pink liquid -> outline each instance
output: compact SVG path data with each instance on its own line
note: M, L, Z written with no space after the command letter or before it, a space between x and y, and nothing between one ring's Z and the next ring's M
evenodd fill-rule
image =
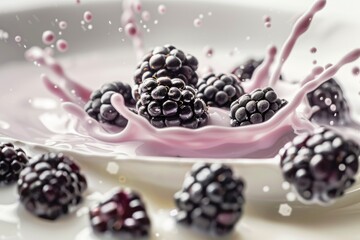
M51 69L61 80L58 85L48 77L43 74L42 79L47 89L64 102L63 108L76 117L81 125L88 135L101 141L111 143L119 143L134 142L141 143L137 155L163 155L197 157L207 156L216 157L239 157L246 156L252 153L267 149L275 149L275 151L296 132L309 131L315 127L307 118L313 109L308 109L302 113L296 111L307 94L336 74L341 67L356 60L360 57L360 49L355 49L342 58L338 63L328 67L325 71L322 67L315 67L311 73L302 81L302 87L294 94L294 98L272 118L266 122L260 124L234 128L229 127L228 113L221 109L210 108L210 125L195 130L177 127L159 129L155 128L144 118L128 110L121 95L114 94L111 100L115 109L129 121L125 128L109 132L99 123L92 119L84 112L83 107L90 95L91 91L85 87L69 78L59 63L39 48L32 48L25 54L28 60L37 62ZM274 62L277 50L274 46L269 47L265 60L253 75L253 80L243 87L248 91L258 87L262 87L275 84L284 63L289 56L297 40L309 27L315 13L321 10L325 5L325 0L319 0L297 21L280 54L280 59L271 78L269 72ZM123 19L126 19L126 23L135 25L134 21L135 13L130 3L130 7L124 11ZM140 33L136 32L132 37L140 39Z

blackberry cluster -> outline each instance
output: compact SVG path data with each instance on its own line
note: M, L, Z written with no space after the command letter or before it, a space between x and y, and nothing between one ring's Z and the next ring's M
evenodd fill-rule
M17 181L19 177L20 172L23 170L28 162L28 158L24 151L20 148L15 148L13 144L9 143L3 143L1 144L0 145L0 186L3 185L8 185L13 183Z
M232 127L242 126L246 125L262 123L268 120L275 115L276 112L280 110L283 106L287 104L287 101L283 99L279 99L277 95L273 89L269 87L262 89L257 89L249 94L244 94L237 100L233 102L230 107L230 123Z
M196 86L198 80L198 76L196 72L198 65L198 60L193 56L189 54L186 54L182 51L171 45L166 45L162 47L155 47L150 53L146 54L142 60L137 67L135 72L134 77L135 84L139 85L148 78L158 78L163 77L178 78L182 79L186 85Z
M355 181L354 176L358 171L360 156L360 146L353 142L345 139L340 135L332 131L325 128L320 128L313 133L300 135L296 137L282 148L279 153L281 161L281 167L285 180L292 184L302 199L306 201L316 201L326 203L334 199L343 195L345 190L351 186Z
M185 179L182 189L174 195L175 202L178 209L177 213L175 217L177 221L186 225L192 226L216 235L222 235L230 233L242 215L244 200L243 194L244 184L243 180L239 178L235 178L231 169L225 165L216 163L212 164L199 163L194 165L192 169Z
M130 237L136 238L147 236L150 230L150 222L143 202L138 194L129 189L117 189L105 200L91 208L89 213L91 224L95 232L102 233L108 232L117 235L124 235Z
M310 106L318 106L319 110L314 113L311 117L311 119L319 123L326 124L340 125L344 125L349 122L350 118L349 115L350 113L348 104L344 96L343 92L341 88L335 79L329 79L312 92L306 95L309 102Z
M79 166L73 162L71 158L65 156L61 153L48 153L39 155L29 161L28 165L20 174L18 182L18 191L21 203L24 204L25 208L33 214L45 219L54 220L64 214L67 214L74 207L80 203L82 199L82 193L87 189L87 183L85 178L80 172Z
M149 120L152 125L159 128L165 127L180 126L190 128L197 128L205 124L208 118L207 107L203 100L196 98L196 92L191 86L186 86L184 80L177 78L161 77L157 79L153 78L147 78L139 87L140 98L136 105L139 114Z
M197 87L198 91L196 96L204 100L209 106L222 107L230 107L230 104L244 94L244 91L240 84L239 79L235 75L231 74L230 75L222 74L217 75L210 73L204 77L197 82Z
M243 64L235 68L232 72L235 75L242 81L246 81L250 80L255 70L258 66L260 66L263 61L263 59L260 60L250 59Z
M120 114L114 108L111 103L111 98L114 93L118 93L122 95L124 99L125 103L128 107L134 107L135 101L132 96L132 91L130 85L120 82L115 82L109 83L103 85L100 89L96 90L91 94L90 99L87 103L84 108L88 115L93 118L100 122L121 127L125 127L127 124L127 120Z

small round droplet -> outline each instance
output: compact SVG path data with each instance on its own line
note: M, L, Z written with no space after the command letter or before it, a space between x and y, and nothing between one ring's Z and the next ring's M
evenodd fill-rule
M18 43L21 42L22 39L21 36L17 35L19 36L15 36L14 40L16 40L14 41Z
M311 53L313 54L317 52L317 48L316 47L312 47L310 50Z
M313 60L312 64L313 62L313 65L315 65L317 64L317 60Z
M123 28L119 27L118 30L119 32L123 32Z
M202 24L202 20L198 18L196 18L193 23L195 27L200 27Z
M61 39L57 41L56 44L57 50L60 52L66 52L68 49L68 44L66 40L62 39Z
M59 28L63 30L67 28L67 22L65 21L60 21L59 26Z
M164 13L165 15L166 10L166 6L162 4L158 6L158 10L159 14L163 15Z
M137 36L137 29L135 25L136 24L131 23L127 23L129 24L126 24L125 29L126 34L131 37L135 36L136 34Z
M93 29L93 25L91 24L89 24L87 28L90 30L92 30Z
M90 23L93 19L93 14L89 11L85 11L83 17L84 21L88 23Z
M47 45L48 45L52 44L55 40L55 34L51 31L45 31L44 33L43 31L42 39L43 43Z
M353 75L355 76L359 75L360 71L360 68L356 66L357 67L353 67L352 72Z
M141 17L142 15L142 19L145 21L149 21L151 18L151 16L149 12L147 11L143 11Z
M205 56L209 58L213 56L214 51L212 50L214 49L209 46L205 46L203 50L203 51L205 55Z
M271 17L267 15L266 15L262 18L264 19L264 23L265 27L270 28L271 26Z

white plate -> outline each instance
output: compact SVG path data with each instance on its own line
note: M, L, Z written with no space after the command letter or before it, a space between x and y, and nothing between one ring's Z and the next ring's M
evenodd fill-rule
M10 35L8 42L0 42L0 77L3 91L0 106L0 134L15 140L30 153L44 152L51 149L68 153L79 161L90 181L89 196L83 205L87 205L95 198L93 193L104 192L119 184L119 176L124 184L140 189L148 203L154 225L151 239L209 239L204 235L187 231L174 225L168 213L172 206L172 195L181 184L184 175L195 161L215 161L210 159L187 159L151 157L136 157L117 154L112 154L111 147L94 148L95 140L86 136L74 136L73 141L64 140L65 133L57 127L70 122L54 97L45 90L39 79L40 74L47 71L27 63L13 62L22 60L25 48L35 45L43 46L40 39L44 30L60 31L56 21L67 20L68 28L60 35L69 41L70 49L68 54L60 55L70 75L94 89L103 83L118 80L131 81L132 70L136 63L129 41L123 32L119 32L121 5L118 1L85 2L77 6L74 1L57 6L49 3L44 4L39 1L33 6L26 0L22 6L1 2L2 9L9 5L9 10L0 12L0 23L7 23L0 27ZM275 43L279 47L290 31L292 22L310 5L311 1L291 6L279 0L271 3L259 1L229 1L213 2L166 1L167 11L165 15L159 15L156 10L160 2L146 1L143 7L152 13L152 20L146 26L152 31L145 33L146 47L171 43L200 57L200 68L208 64L214 65L216 71L228 71L238 63L250 56L262 57L268 43ZM234 234L228 239L261 239L265 236L270 236L274 239L337 239L360 222L360 215L352 214L358 208L354 205L360 198L356 188L332 207L306 206L292 202L287 204L294 208L291 217L283 217L278 212L280 204L285 203L287 191L282 189L282 177L276 160L232 159L220 159L234 166L236 173L247 180L245 215ZM314 58L322 65L336 61L346 52L356 46L360 39L360 33L353 29L359 26L360 20L350 22L356 18L356 12L351 10L358 2L339 4L332 2L316 18L309 31L300 39L283 72L288 79L302 79L310 71ZM38 240L47 239L50 233L54 239L97 239L89 234L87 215L69 216L53 224L34 218L16 205L4 206L16 202L15 186L0 191L0 238L32 240L35 233ZM354 87L345 88L345 92L355 100L360 88L359 83L351 74L351 68L347 67L339 74L339 78L354 82ZM85 9L94 12L93 30L83 31L80 23ZM205 45L212 45L215 50L214 58L205 59L202 50ZM269 29L264 27L263 15L271 15L273 26ZM203 25L199 28L193 27L193 20L203 14ZM109 165L119 165L119 172L111 174L106 170ZM349 12L346 19L334 14L339 8ZM360 108L353 100L352 105L355 114L360 114ZM41 104L43 99L54 99L53 103L45 106ZM19 45L12 40L19 34L23 40ZM309 49L314 46L318 47L318 53L312 55ZM238 52L232 58L227 55L236 48ZM27 106L24 111L15 111L22 106ZM328 219L334 216L338 218L336 222ZM87 59L87 65L82 64L82 59ZM92 154L83 154L90 149Z

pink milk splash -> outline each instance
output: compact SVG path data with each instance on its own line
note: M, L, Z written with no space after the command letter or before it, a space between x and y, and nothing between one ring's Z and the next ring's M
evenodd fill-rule
M74 80L70 79L60 64L40 48L34 47L26 52L26 58L30 61L35 61L49 68L62 80L57 84L44 74L42 79L47 89L65 102L63 106L65 110L76 117L84 130L90 136L100 141L112 143L137 142L141 145L136 154L142 155L180 156L185 157L239 157L252 156L259 157L255 154L267 149L277 149L293 136L295 132L310 131L317 126L308 120L311 114L311 109L302 112L297 110L307 94L336 74L341 67L356 60L360 57L360 49L356 49L350 52L337 62L325 70L321 67L315 67L311 73L302 81L302 86L297 89L292 100L269 120L260 124L234 128L229 127L228 113L221 109L209 107L210 121L209 125L195 130L177 127L173 127L161 129L155 128L144 118L134 113L127 108L121 95L114 94L111 101L116 110L129 121L125 128L109 132L107 128L88 116L83 109L84 104L89 98L91 91ZM269 86L282 90L278 81L282 67L288 58L298 39L309 27L316 13L325 7L326 0L317 0L309 10L302 15L295 24L289 37L281 48L279 61L275 64L277 50L275 46L269 46L265 59L255 72L251 81L244 83L243 87L248 92L260 87ZM136 28L134 18L138 12L131 2L124 1L125 10L122 19L125 26L129 24ZM142 39L139 31L131 36L138 56L143 50ZM270 152L261 156L266 157L273 156L275 152ZM274 65L275 71L270 75L270 69Z

